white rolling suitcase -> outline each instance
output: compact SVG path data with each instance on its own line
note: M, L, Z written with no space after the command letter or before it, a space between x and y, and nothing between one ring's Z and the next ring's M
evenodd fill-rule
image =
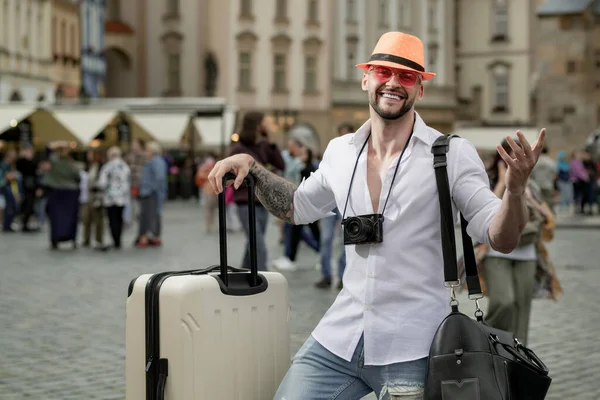
M290 364L289 302L287 281L281 274L272 272L257 272L254 200L254 181L250 176L245 179L249 194L251 270L227 267L227 254L224 194L219 194L220 265L201 270L177 271L143 275L131 281L126 308L126 400L227 400L231 399L260 400L272 399ZM236 178L231 174L227 174L223 181Z

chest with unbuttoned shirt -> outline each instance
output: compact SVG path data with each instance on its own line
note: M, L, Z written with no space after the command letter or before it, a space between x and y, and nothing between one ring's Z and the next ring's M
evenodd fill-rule
M364 333L364 360L366 365L386 365L426 357L436 329L449 312L449 294L444 285L439 203L431 150L431 145L441 133L427 126L416 112L414 131L401 162L384 215L383 230L384 243L371 245L349 245L345 247L347 264L343 279L345 286L313 332L315 339L331 352L349 362L361 337ZM353 168L358 155L358 164L348 203L346 216L371 214L382 210L399 157L390 164L383 180L378 210L373 210L366 179L367 153L358 153L371 130L369 120L357 132L334 139L329 143L318 170L300 185L294 196L294 221L299 224L305 224L322 218L336 207L343 210ZM485 168L473 145L462 138L451 141L448 157L448 173L455 214L459 209L469 222L469 234L477 240L489 245L488 232L490 223L499 207L501 200L491 192Z

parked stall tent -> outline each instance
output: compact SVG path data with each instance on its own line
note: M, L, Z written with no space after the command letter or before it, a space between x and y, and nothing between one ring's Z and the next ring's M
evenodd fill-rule
M238 108L227 106L225 100L221 98L103 98L89 100L85 103L64 101L60 104L27 104L21 103L0 105L0 136L27 118L32 124L34 145L41 150L50 142L56 140L66 140L71 142L73 147L81 148L110 146L119 143L116 127L122 116L129 124L132 139L156 140L166 149L189 149L192 144L195 150L212 149L219 146L223 149L230 143Z

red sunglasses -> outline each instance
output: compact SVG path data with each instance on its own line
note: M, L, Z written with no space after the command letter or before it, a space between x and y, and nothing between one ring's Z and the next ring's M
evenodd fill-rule
M394 75L396 75L401 85L405 87L410 87L414 86L417 82L419 77L417 73L415 73L408 71L393 69L388 67L382 66L372 66L370 70L372 71L374 76L380 81L385 82L389 81Z

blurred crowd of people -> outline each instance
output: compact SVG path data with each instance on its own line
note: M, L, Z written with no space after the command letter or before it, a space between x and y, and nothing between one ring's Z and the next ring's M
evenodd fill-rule
M558 151L555 159L550 156L548 148L544 148L531 176L531 180L536 183L540 190L540 194L543 200L553 212L570 212L583 215L592 215L600 213L600 174L600 158L594 155L593 151L585 150L574 151L569 154L563 150ZM499 168L496 164L498 156L494 154L485 160L491 183L496 180Z
M115 146L108 149L92 149L87 152L85 162L76 161L68 142L59 141L50 143L42 154L36 158L33 147L29 145L22 146L19 153L10 149L3 155L0 164L0 209L3 233L27 232L39 232L47 219L50 226L49 233L50 247L57 250L61 242L71 242L74 248L78 247L78 225L83 224L83 240L80 244L85 247L93 247L99 250L118 249L122 248L122 235L124 227L132 224L134 219L138 219L138 233L134 245L138 247L161 246L162 208L167 196L167 180L169 165L162 153L161 147L155 142L145 143L141 140L134 140L130 150L125 155L120 148ZM105 217L108 221L112 243L108 244L104 236Z

